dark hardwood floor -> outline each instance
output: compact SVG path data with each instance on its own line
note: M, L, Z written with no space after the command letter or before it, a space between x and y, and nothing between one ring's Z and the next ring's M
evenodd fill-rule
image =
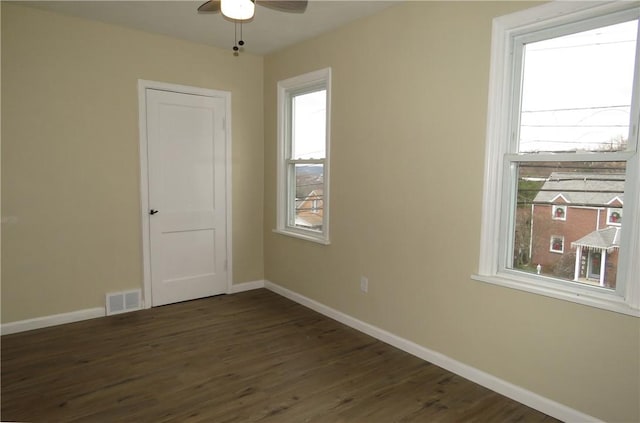
M228 422L369 422L551 422L556 420L314 312L263 289L238 294L214 297L141 311L4 336L1 340L1 420L6 421L51 422L130 422L197 421L221 423Z

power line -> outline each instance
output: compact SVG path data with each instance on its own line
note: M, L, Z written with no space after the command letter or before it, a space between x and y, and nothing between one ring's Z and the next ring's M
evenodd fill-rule
M630 108L630 105L613 105L609 106L594 106L586 107L564 108L550 109L528 110L524 110L520 113L535 113L548 112L567 111L588 110L611 109Z
M628 125L530 125L522 124L521 127L525 127L548 128L616 128L620 127L622 128L630 126Z
M602 42L583 44L564 46L552 47L542 48L528 47L532 45L530 44L527 45L527 53L531 52L535 52L553 50L567 49L574 48L591 47L609 45L630 43L634 43L637 41L634 39L629 40L616 41L606 42Z
M304 187L315 186L322 187L324 184L321 182L317 182L319 183L301 184L296 184L296 188Z
M544 142L548 143L561 144L594 144L602 146L607 147L613 144L619 144L621 145L626 144L626 141L621 143L617 141L595 141L573 140L547 140L543 139L527 140L520 139L520 144L528 144Z
M575 164L580 162L571 162L568 168L562 165L562 162L553 162L549 164L538 164L538 162L522 162L518 165L520 169L566 169L565 172L578 171L584 171L588 173L597 173L593 170L603 171L607 171L606 174L620 175L624 175L618 171L625 169L622 166L616 164L612 166L603 166L599 165L589 166L579 166Z

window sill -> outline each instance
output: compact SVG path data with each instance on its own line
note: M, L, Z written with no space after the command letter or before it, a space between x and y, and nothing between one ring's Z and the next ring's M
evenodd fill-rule
M329 239L322 236L316 236L296 231L283 229L274 229L273 232L279 234L309 241L317 243L324 245L330 245Z
M640 317L640 310L632 307L621 298L613 293L590 291L576 287L566 286L560 286L547 282L537 282L533 283L526 278L521 278L514 275L483 275L473 274L470 279L482 282L488 283L557 299L593 307L613 312L632 316L636 317Z

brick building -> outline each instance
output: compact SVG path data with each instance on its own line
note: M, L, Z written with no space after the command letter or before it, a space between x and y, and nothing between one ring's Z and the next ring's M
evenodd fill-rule
M619 231L622 221L624 175L616 173L597 174L593 173L570 173L554 172L547 179L533 201L532 210L531 241L530 247L532 263L537 266L541 274L558 277L615 289L619 244Z

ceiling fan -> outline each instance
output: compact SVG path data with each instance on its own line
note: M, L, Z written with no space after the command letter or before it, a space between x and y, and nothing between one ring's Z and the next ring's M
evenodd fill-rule
M208 0L197 8L198 12L211 12L216 13L221 11L225 13L223 9L228 2L230 5L236 4L240 4L249 2L275 10L290 13L304 13L307 7L308 0L256 0L234 1L229 2L222 0ZM231 16L227 16L232 19L242 20L244 19L235 18ZM250 19L251 18L246 18L243 20ZM225 3L224 6L221 4Z
M199 6L197 10L201 13L216 13L220 12L227 18L231 20L235 23L235 42L233 48L234 56L238 56L240 49L245 43L242 36L242 24L253 19L256 4L278 11L292 13L304 13L307 7L308 0L209 0ZM238 33L237 28L239 23L240 25L240 40L238 40Z

